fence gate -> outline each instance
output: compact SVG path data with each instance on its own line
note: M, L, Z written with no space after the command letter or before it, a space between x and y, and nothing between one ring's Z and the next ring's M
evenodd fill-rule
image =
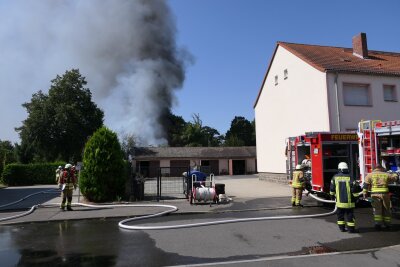
M157 167L157 177L146 177L140 181L142 181L143 199L151 200L152 199L158 201L164 199L173 199L186 198L187 186L187 178L182 174L185 172L190 172L190 166L186 166L184 167Z
M159 173L157 181L158 188L157 193L157 200L166 199L186 198L185 194L187 190L187 177L182 174L185 172L189 172L191 167L159 167Z

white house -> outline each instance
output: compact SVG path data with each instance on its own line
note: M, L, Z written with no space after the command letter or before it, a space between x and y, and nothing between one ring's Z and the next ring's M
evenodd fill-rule
M285 150L285 138L300 135L306 132L328 131L333 132L353 131L357 129L358 122L363 119L400 120L400 105L398 101L400 84L400 53L368 50L366 34L361 33L353 38L353 48L347 48L278 42L269 65L254 105L256 126L257 154L257 168L261 178L280 177L286 179Z

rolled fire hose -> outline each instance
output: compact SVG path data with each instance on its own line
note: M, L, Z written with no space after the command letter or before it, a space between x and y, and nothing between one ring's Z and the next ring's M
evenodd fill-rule
M129 222L158 217L174 212L179 209L175 206L169 205L153 204L149 205L145 204L120 204L100 205L96 205L80 203L72 203L73 206L78 206L98 208L133 207L158 207L169 208L167 210L153 214L135 217L126 219L119 222L118 226L123 229L132 230L157 230L178 229L196 227L215 225L232 223L256 221L273 220L295 219L308 218L312 218L328 216L335 214L337 207L335 206L334 210L328 213L305 215L297 215L275 216L259 217L235 219L222 220L205 222L188 224L161 226L141 226L125 225ZM30 210L21 214L0 219L0 221L5 221L28 215L33 212L36 208L50 206L59 206L57 204L45 205L33 205ZM48 190L32 194L20 200L1 206L0 207L9 206L13 204L18 203L27 198L36 194L43 193L50 190ZM327 203L334 203L335 201L331 200L327 200L311 195L313 198L319 201Z
M215 191L215 189L213 188L204 187L202 184L201 187L199 187L195 188L194 196L195 200L199 201L203 201L206 202L214 199L216 194Z

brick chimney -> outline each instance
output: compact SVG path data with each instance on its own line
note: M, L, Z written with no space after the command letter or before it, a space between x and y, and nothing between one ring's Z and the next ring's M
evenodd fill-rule
M352 39L353 51L353 55L355 55L362 58L368 58L368 54L367 41L366 33L359 33L359 34L353 37Z

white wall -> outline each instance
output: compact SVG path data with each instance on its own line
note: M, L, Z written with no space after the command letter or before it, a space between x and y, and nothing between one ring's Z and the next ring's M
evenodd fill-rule
M252 172L253 174L256 170L256 159L254 158L250 158L252 159L246 159L246 171L248 172Z
M348 129L356 129L359 121L362 120L373 120L378 119L383 121L392 120L400 120L400 102L385 102L383 96L383 85L395 85L395 89L397 90L397 98L399 101L400 93L400 77L388 77L372 75L338 74L337 82L338 88L339 109L340 119L340 130L345 131ZM343 83L355 83L368 84L370 85L370 89L372 101L372 106L345 106L343 98ZM335 88L335 78L336 74L330 72L327 77L331 105L336 105ZM337 114L336 107L331 110L332 131L338 131L337 120Z
M285 146L285 138L298 135L308 131L330 131L329 119L326 77L325 73L318 70L303 61L285 49L279 46L277 50L261 94L255 109L256 130L257 142L257 164L258 172L286 173L286 169L284 152ZM285 81L283 75L284 69L288 69L288 77ZM278 85L275 85L274 78L277 74L279 78Z

